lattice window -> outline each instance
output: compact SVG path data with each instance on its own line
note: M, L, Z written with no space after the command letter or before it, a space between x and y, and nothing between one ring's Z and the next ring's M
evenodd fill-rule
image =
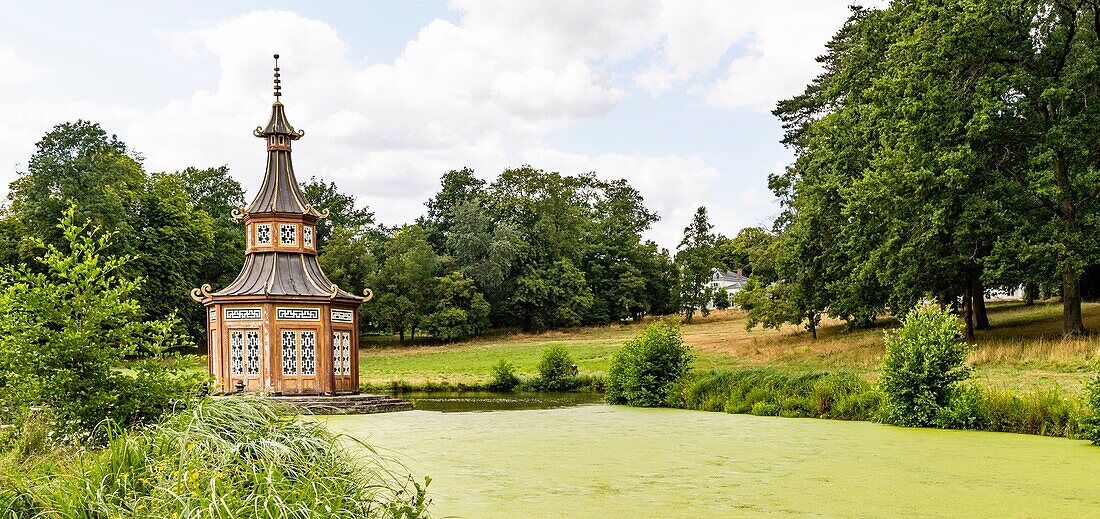
M246 334L247 366L247 375L259 375L260 371L260 347L259 332L254 330L249 330Z
M283 375L292 375L297 374L298 370L297 341L297 336L296 332L290 331L283 331L281 335L282 365Z
M215 309L210 309L209 312L209 321L212 322L216 322L217 318L217 313Z
M333 332L332 337L333 357L333 373L339 376L342 372L342 359L341 332Z
M235 375L239 375L243 374L244 340L244 334L240 331L230 331L230 354L231 374Z
M351 357L350 353L351 347L350 332L342 332L342 355L343 359L342 366L342 375L351 375L351 363L350 361Z
M316 337L315 332L309 331L302 331L300 334L301 356L301 375L316 375Z
M296 244L296 235L297 233L295 224L280 224L280 243L283 245L292 245Z
M313 245L313 226L303 226L303 239L304 245L309 246Z
M256 224L256 241L257 245L271 245L271 224Z

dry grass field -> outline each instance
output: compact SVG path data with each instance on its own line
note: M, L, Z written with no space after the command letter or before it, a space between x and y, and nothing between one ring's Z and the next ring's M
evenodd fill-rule
M563 345L571 352L582 374L603 374L615 350L640 330L645 323L573 329L535 334L497 334L451 345L401 344L389 337L364 337L361 359L362 382L379 387L398 379L412 383L466 383L487 381L492 366L502 358L515 364L522 374L534 374L541 352L550 345ZM841 321L825 321L815 341L799 327L787 326L779 330L745 330L745 313L738 311L715 312L682 328L684 339L696 355L695 368L701 370L761 366L794 371L851 370L875 380L883 353L883 332L898 324L895 319L883 319L872 329L847 331ZM970 358L976 376L989 387L1028 391L1057 384L1074 391L1099 368L1095 360L1100 354L1100 336L1063 340L1060 335L1061 305L1055 301L1028 306L1013 302L991 304L989 312L993 330L977 332ZM1085 326L1100 332L1100 303L1085 304Z

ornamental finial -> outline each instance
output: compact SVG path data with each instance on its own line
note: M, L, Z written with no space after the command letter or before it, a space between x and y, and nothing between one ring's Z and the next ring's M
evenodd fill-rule
M274 72L274 95L277 99L281 96L280 75L280 69L278 65L279 54L275 53L274 56L275 63Z

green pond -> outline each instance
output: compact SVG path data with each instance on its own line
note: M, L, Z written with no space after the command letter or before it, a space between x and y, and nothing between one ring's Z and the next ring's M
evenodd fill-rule
M665 409L639 409L595 404L503 411L468 411L494 408L491 403L431 403L447 397L416 396L418 410L393 414L327 417L330 428L363 440L399 462L416 476L430 475L434 516L492 517L904 517L1100 517L1100 449L1081 441L1008 434L897 428L873 423L763 417ZM465 410L460 412L431 411L424 408Z

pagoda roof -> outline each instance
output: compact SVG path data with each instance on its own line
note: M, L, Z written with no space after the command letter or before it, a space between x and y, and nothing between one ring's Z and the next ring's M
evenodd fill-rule
M230 285L212 295L216 297L223 296L312 296L354 300L360 302L363 298L338 288L322 271L315 256L306 254L282 252L255 252L248 255L242 270L236 279Z

